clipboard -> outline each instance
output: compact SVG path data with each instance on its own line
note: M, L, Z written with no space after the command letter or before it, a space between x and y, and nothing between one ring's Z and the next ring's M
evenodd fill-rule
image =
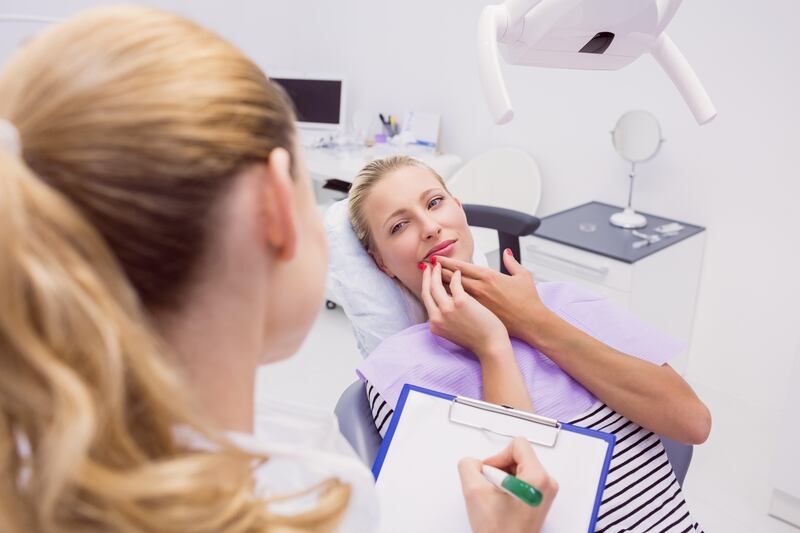
M547 472L558 481L560 487L543 527L545 533L585 531L593 533L615 441L614 435L571 425L523 411L473 399L458 397L412 385L405 384L372 469L381 508L381 533L405 531L446 533L470 531L457 468L458 459L465 456L483 458L501 451L514 436L521 435L529 440Z

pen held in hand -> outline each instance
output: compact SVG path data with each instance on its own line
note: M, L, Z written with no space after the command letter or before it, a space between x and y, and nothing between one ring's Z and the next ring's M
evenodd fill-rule
M489 481L497 487L515 497L530 506L535 507L539 505L542 501L542 493L534 487L526 482L519 479L498 468L483 464L482 467L482 473Z

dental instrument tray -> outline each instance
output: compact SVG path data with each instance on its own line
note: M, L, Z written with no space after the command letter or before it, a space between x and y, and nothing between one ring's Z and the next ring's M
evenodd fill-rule
M624 229L609 224L610 215L620 210L617 206L594 201L541 218L541 223L535 234L538 237L563 244L631 264L692 236L705 231L703 227L645 213L648 223L646 227L636 230Z

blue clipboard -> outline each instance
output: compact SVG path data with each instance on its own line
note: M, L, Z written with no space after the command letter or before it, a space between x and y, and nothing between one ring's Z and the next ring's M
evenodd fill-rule
M402 390L396 407L385 436L378 451L372 470L373 476L377 481L391 446L394 435L401 420L403 411L410 392L413 391L453 402L457 401L457 397L452 395L409 384L405 384ZM566 423L558 422L558 430L580 434L603 440L608 444L601 473L599 478L595 501L588 531L593 532L596 523L616 438L611 434L599 431L583 428ZM512 409L502 406L505 410L516 411Z

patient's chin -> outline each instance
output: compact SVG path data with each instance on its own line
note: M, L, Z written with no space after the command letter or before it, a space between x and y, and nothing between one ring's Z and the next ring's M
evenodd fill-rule
M462 237L459 241L459 245L454 258L469 263L474 263L473 256L475 249L474 242L471 234L467 235L462 235Z
M471 245L464 245L467 243L458 242L452 251L444 256L457 260L468 263L474 263L472 254L474 246L470 244Z

